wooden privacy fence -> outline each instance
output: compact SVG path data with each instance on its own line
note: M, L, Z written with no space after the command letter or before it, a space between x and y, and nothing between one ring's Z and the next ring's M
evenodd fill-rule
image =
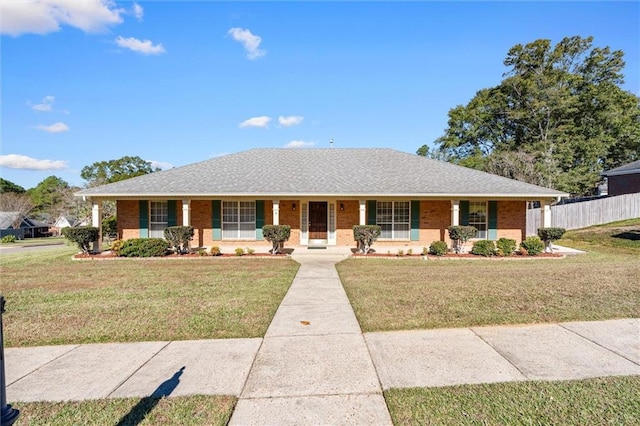
M586 201L551 206L551 226L564 228L568 230L582 228L627 219L636 218L640 217L640 193L634 193ZM540 219L541 215L540 208L536 208L527 210L527 236L533 235L537 235L537 230L540 226Z

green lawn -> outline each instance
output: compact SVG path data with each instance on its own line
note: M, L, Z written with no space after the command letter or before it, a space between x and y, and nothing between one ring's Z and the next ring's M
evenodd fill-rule
M600 378L576 381L546 382L517 382L432 388L390 389L384 393L394 425L612 425L637 425L640 418L640 376Z
M236 398L229 396L197 396L166 398L149 398L105 399L76 402L43 402L14 404L15 408L20 410L20 416L15 426L28 425L34 426L41 425L69 426L84 425L115 425L119 426L152 425L226 425L235 407Z
M101 342L116 342L256 337L262 337L294 277L299 265L290 259L251 258L153 259L129 259L78 261L70 260L75 248L65 246L48 250L0 256L0 266L2 270L2 291L7 301L5 319L5 346L23 346Z
M588 254L569 257L565 259L415 260L372 259L350 258L338 264L337 268L362 329L366 332L396 330L458 327L505 324L557 322L580 320L599 320L640 316L640 288L637 284L640 273L640 240L625 240L623 248L618 246L619 226L599 228L599 239L586 239L591 231L570 232L559 244L589 250ZM634 229L640 230L640 220L625 222L625 233L633 235Z

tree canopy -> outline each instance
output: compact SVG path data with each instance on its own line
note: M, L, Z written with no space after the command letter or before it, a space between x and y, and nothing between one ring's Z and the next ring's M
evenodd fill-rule
M25 188L12 182L0 177L0 193L8 193L10 192L15 193L22 194L26 192Z
M154 172L159 171L159 168L153 168L150 162L148 162L137 156L124 156L124 157L114 160L96 162L83 168L80 175L84 180L88 181L90 187L111 183Z
M479 90L467 105L459 105L449 111L448 127L443 136L436 140L436 149L430 152L427 146L419 148L417 153L575 194L586 194L593 190L600 177L599 173L640 158L640 98L622 89L624 61L622 51L592 46L592 37L566 37L553 47L550 40L542 39L523 45L519 44L510 49L504 62L508 69L498 86Z

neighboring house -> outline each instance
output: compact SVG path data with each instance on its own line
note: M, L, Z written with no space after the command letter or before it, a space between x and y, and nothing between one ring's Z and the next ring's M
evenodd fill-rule
M54 235L61 235L62 229L69 227L75 227L85 225L85 223L74 217L62 215L56 221L50 228L50 232Z
M601 173L601 175L607 178L608 194L610 196L620 195L640 192L640 159L622 166Z
M30 218L23 217L19 228L13 228L13 224L20 214L17 212L0 212L0 237L7 235L14 235L17 239L44 237L49 236L48 227L47 223L40 222Z
M257 244L263 240L262 227L267 224L291 225L290 245L354 245L352 226L360 224L376 224L382 226L382 234L376 245L407 245L423 247L437 240L448 241L447 228L452 225L473 225L479 229L479 238L495 240L504 237L521 241L526 235L526 207L528 201L538 201L542 204L541 226L550 226L550 203L568 194L447 163L390 149L255 149L80 191L75 195L92 199L93 226L100 227L102 200L117 200L118 238L161 237L166 226L187 225L195 227L194 246L204 247L222 244Z

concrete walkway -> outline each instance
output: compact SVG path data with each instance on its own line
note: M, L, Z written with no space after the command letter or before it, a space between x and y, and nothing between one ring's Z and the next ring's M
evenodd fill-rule
M371 333L362 334L334 266L347 252L308 250L296 250L293 258L302 264L289 291L283 300L264 338L76 345L5 349L8 402L49 400L53 401L116 397L174 396L196 394L218 394L239 396L230 424L392 424L381 390L396 387L421 387L528 380L558 380L621 375L640 375L640 318L593 322Z

